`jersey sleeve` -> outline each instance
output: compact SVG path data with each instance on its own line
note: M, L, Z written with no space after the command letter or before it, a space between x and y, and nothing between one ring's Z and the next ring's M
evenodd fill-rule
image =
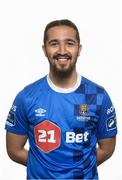
M97 133L97 137L98 139L107 138L111 137L116 136L117 132L116 114L115 109L109 96L107 92L104 89L103 99L101 107L100 115L98 120Z
M26 105L24 91L23 89L22 91L18 93L16 97L8 114L7 121L6 119L5 129L9 132L16 133L14 134L27 135L28 133L28 125L26 109Z

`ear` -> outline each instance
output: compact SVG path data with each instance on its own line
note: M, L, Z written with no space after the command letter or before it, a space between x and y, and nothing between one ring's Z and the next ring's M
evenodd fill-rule
M45 45L42 45L42 49L46 57L47 57L47 55Z
M80 43L79 48L78 55L79 57L82 49L82 45Z

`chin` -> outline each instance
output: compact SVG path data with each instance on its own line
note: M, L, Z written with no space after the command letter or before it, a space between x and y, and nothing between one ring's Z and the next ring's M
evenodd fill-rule
M72 73L74 69L75 68L63 69L61 70L60 68L60 70L56 68L54 71L53 71L55 76L59 78L63 78L62 79L70 77L70 76Z

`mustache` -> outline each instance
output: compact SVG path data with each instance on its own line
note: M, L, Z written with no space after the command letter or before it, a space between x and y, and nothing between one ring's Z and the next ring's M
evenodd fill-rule
M68 58L66 59L71 58L71 55L67 54L58 54L60 53L56 54L52 57L55 59L62 58Z

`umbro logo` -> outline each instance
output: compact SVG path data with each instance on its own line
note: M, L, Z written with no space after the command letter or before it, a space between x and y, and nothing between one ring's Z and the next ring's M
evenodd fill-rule
M45 116L46 110L41 108L39 108L35 110L35 116L40 117L41 117Z

